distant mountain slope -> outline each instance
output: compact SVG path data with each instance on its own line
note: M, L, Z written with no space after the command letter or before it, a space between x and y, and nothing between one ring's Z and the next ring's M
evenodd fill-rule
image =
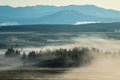
M79 6L75 5L72 5L68 6L65 8L75 10L79 12L84 14L98 17L102 17L115 18L120 18L120 11L118 11L110 9L105 9L101 7L99 7L92 5L85 5Z
M54 14L45 16L40 18L39 21L41 21L41 23L48 24L56 24L54 23L61 24L68 24L72 23L72 24L77 22L78 21L98 21L98 18L93 16L85 15L73 10L63 10L65 11L61 11Z
M9 22L16 22L22 24L72 24L80 21L82 22L87 21L91 21L108 22L120 22L120 11L118 11L107 9L102 8L92 5L80 5L82 6L75 5L63 6L59 7L53 6L49 6L37 5L39 6L35 6L19 7L15 8L8 6L0 6L0 23Z
M95 22L115 22L120 21L120 18L110 18L106 17L102 18L103 17L97 17L83 14L73 10L65 10L58 12L54 14L45 16L38 19L39 22L40 20L40 23L47 24L74 24L78 22L92 22L90 21Z

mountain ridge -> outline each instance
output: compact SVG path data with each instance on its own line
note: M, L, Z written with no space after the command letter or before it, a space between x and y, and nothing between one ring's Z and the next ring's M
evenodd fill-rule
M77 21L77 20L80 21L92 21L109 22L120 22L120 11L118 11L110 9L105 9L101 7L98 7L94 5L76 5L60 6L58 7L54 6L44 5L40 6L42 5L39 5L35 6L19 7L14 7L16 8L9 6L0 6L0 13L1 11L0 18L1 18L0 23L9 22L16 22L22 24L43 24L45 23L50 24L54 23L55 24L59 24L63 23L58 20L65 20L66 16L64 17L64 15L60 14L60 12L71 11L73 11L74 15L69 16L71 12L67 12L69 13L68 15L70 18L66 20L68 24L73 24L73 22L75 23L74 21L78 22ZM84 20L80 18L84 17ZM55 21L55 17L56 15L56 19ZM60 18L64 18L63 19L62 19ZM75 18L76 20L74 20ZM71 21L72 19L73 21ZM62 21L64 22L66 21ZM49 18L46 18L47 17ZM93 18L95 19L92 19ZM88 20L89 19L91 20ZM51 22L52 21L54 22Z

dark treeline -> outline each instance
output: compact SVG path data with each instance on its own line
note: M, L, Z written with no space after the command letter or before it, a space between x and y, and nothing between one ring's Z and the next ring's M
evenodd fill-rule
M60 49L50 50L48 49L44 51L40 51L38 52L32 51L27 54L24 51L23 54L20 56L20 51L16 50L16 51L12 48L7 50L7 52L5 54L6 57L12 57L14 56L15 58L16 54L18 57L19 55L21 59L23 62L24 66L30 67L28 66L37 67L54 67L52 68L59 67L76 67L84 65L90 64L93 59L94 59L95 55L95 54L100 53L101 53L103 52L98 49L94 48L90 48L82 47L83 48L78 48L68 49L70 50L66 49ZM110 52L106 52L107 55Z
M14 50L13 48L9 48L5 53L5 57L19 57L20 55L20 51L18 50Z

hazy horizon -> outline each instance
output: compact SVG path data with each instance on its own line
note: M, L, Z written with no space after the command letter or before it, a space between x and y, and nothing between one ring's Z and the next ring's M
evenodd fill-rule
M15 0L6 0L2 1L4 0L0 1L0 6L8 5L9 6L16 7L29 6L44 5L59 6L75 5L94 5L104 8L109 9L120 10L120 4L119 6L120 1L116 1L112 0L107 1L101 0L102 1L90 0L86 0L82 1L78 0L70 0L72 1L66 0L61 0L63 1L55 0L43 0L45 1L37 0L32 1L34 0L19 0L21 1Z
M18 6L6 5L0 5L0 7L8 6L14 8L18 8L31 7L43 6L56 7L61 7L74 6L93 6L105 9L111 10L120 11L120 10L116 9L108 8L100 6L93 4L84 4L80 5L76 4L62 5L59 6L55 5L51 5L43 4L40 4L36 5L30 5L22 6Z

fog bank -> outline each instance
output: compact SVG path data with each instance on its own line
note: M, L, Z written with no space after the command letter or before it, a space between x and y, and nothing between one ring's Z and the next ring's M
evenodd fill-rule
M119 73L120 75L120 57L112 57L108 56L110 57L103 56L105 57L100 57L93 61L93 63L91 65L82 67L81 68L71 69L72 70L65 73L67 74L62 75L64 79L73 80L120 80Z
M73 42L69 44L57 45L49 45L42 47L32 47L24 48L25 51L29 51L33 50L36 51L50 49L50 50L62 48L69 49L71 49L75 47L89 47L87 48L92 47L97 48L104 51L118 52L120 50L120 46L119 43L120 45L120 40L112 39L110 39L99 37L83 36L85 37L80 37L69 39L69 41Z

